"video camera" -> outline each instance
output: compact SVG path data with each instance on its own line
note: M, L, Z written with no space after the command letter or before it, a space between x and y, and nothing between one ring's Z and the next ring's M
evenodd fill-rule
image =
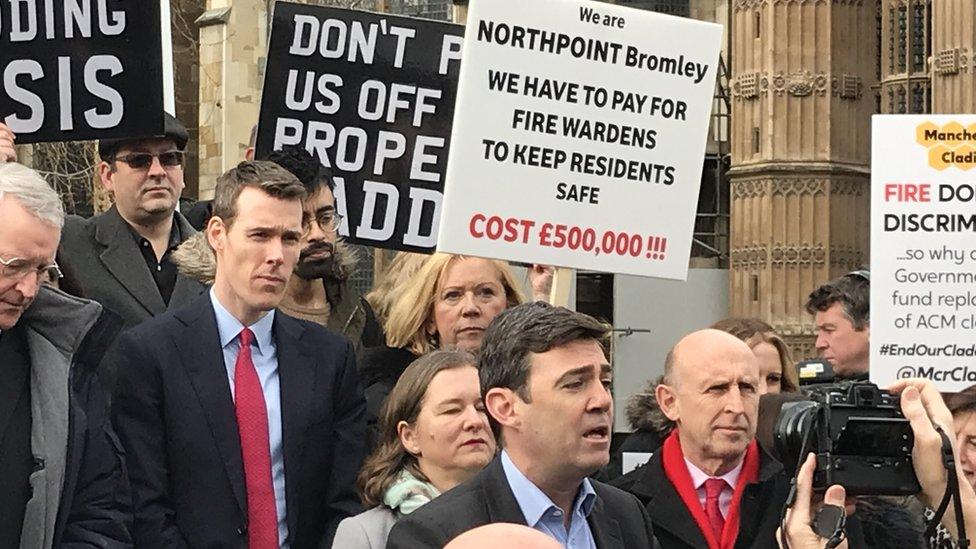
M822 491L835 483L844 486L848 495L913 495L921 491L913 467L911 454L914 442L914 435L909 422L901 413L899 396L880 390L877 385L862 381L845 381L830 385L820 385L803 389L809 400L785 403L772 430L775 449L787 472L794 475L810 451L816 455L816 468L814 476L814 489Z

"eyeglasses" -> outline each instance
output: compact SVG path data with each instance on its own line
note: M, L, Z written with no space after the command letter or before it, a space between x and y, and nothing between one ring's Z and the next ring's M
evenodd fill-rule
M324 232L337 232L343 220L343 216L333 212L321 212L314 217L315 221ZM306 233L311 230L311 223L309 220L305 228Z
M64 276L56 263L50 265L35 267L30 261L20 258L14 258L7 260L0 257L0 278L3 278L15 281L20 281L33 271L37 274L40 282L58 280Z
M184 161L184 153L180 151L169 151L160 154L156 154L140 152L116 157L115 160L127 164L130 168L141 170L148 169L152 164L154 159L158 158L161 165L165 168L170 168L182 166Z

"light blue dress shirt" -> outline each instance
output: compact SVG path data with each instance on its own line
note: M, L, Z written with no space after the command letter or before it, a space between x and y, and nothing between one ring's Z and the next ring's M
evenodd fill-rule
M596 501L596 494L589 479L584 478L573 505L573 512L568 531L565 525L563 511L519 470L511 460L507 452L503 450L500 459L510 487L529 526L552 537L567 549L596 549L596 544L587 519Z
M251 345L252 360L258 375L264 395L267 410L272 479L277 511L279 544L282 549L288 549L287 538L285 474L284 468L280 388L276 347L272 334L275 311L273 310L248 327L255 335ZM232 397L234 397L234 385L236 361L239 353L240 343L239 335L244 326L219 303L212 288L210 298L214 308L217 326Z

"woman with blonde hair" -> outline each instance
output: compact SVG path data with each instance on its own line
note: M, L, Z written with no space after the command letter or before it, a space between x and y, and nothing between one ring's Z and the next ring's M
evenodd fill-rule
M340 522L333 544L335 549L369 549L385 547L389 532L398 519L476 474L494 457L495 445L482 400L474 355L462 350L438 350L423 356L408 366L390 394L382 410L378 446L366 461L358 477L358 490L367 511Z
M373 290L364 296L374 312L375 317L381 325L386 321L393 306L397 301L401 292L408 282L418 271L429 257L428 255L401 251L396 253L393 259L385 269L382 276Z
M494 318L505 309L524 302L518 284L506 262L495 260L441 253L431 255L398 292L398 297L391 307L384 326L388 346L366 349L360 359L360 374L367 403L367 422L371 438L375 441L377 417L383 402L408 364L430 351L443 348L457 348L473 352L478 350L485 330Z
M799 376L788 347L785 342L768 323L756 318L745 318L731 317L717 322L710 327L726 332L745 342L753 351L759 362L760 370L760 393L797 392L799 385Z

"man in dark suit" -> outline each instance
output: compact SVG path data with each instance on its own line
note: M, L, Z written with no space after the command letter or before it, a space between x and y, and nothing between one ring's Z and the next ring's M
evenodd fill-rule
M656 388L656 397L664 414L676 424L676 428L647 464L615 480L612 484L631 492L645 504L662 548L777 548L775 533L790 484L781 465L761 448L755 440L759 398L759 368L754 354L741 340L719 330L703 330L686 336L670 352L666 361L664 381Z
M216 255L215 279L211 291L183 309L150 320L119 338L120 374L112 416L129 457L135 516L134 538L138 547L195 547L304 548L329 547L338 521L360 510L353 485L363 457L365 403L357 377L352 343L314 323L293 319L276 310L301 250L303 186L291 173L269 162L243 163L220 178L217 185L214 212L205 234Z
M609 390L612 371L601 344L609 335L609 327L585 315L539 302L517 306L498 315L484 336L479 364L482 390L491 423L503 450L502 454L471 480L446 493L400 520L390 533L388 548L439 548L463 532L488 523L505 522L524 524L552 537L569 549L646 548L655 546L651 524L639 501L624 492L586 477L608 464L613 405Z
M99 144L100 163L97 170L103 186L113 195L114 205L106 212L88 219L72 215L67 219L58 252L58 262L64 274L59 286L68 293L95 300L122 317L126 327L132 327L156 315L185 306L205 290L200 283L180 275L170 259L170 252L196 232L176 208L184 186L183 173L184 150L188 140L187 130L176 118L165 114L165 136L159 138L102 140Z

